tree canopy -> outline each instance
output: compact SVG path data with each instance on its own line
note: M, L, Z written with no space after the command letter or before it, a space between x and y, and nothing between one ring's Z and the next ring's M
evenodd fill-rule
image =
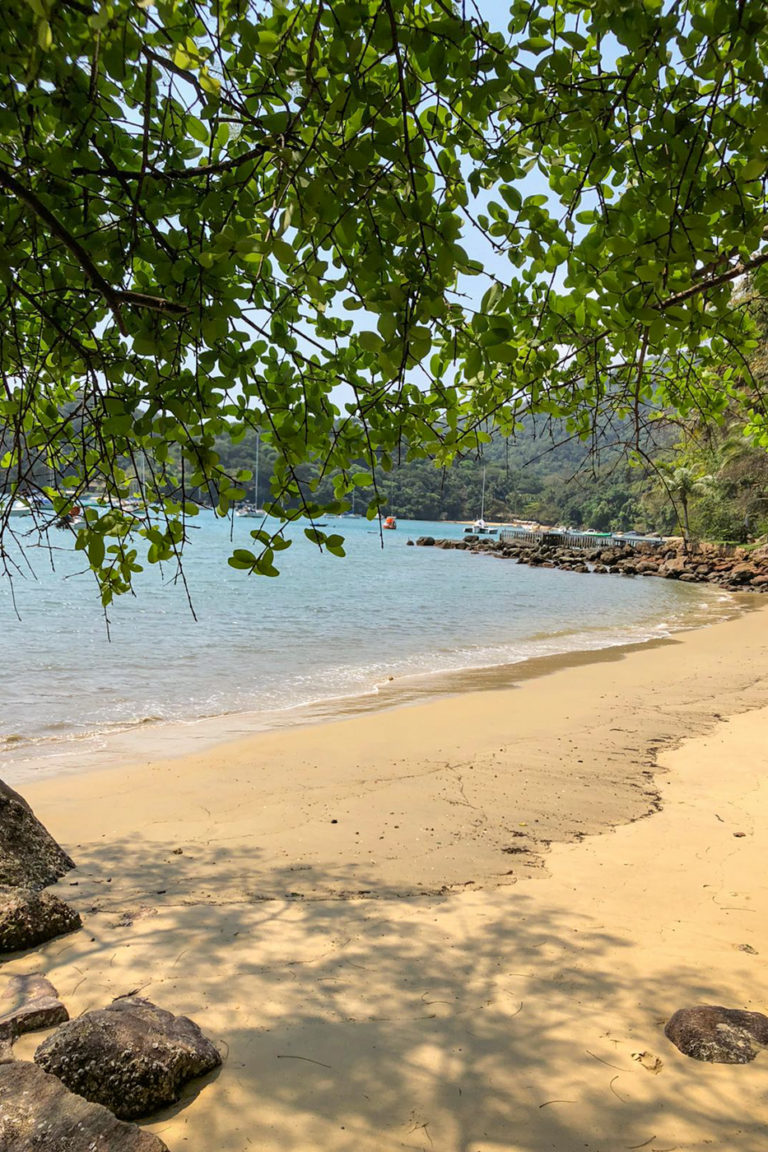
M56 511L65 512L89 483L103 487L112 506L88 510L77 539L99 577L105 602L128 587L138 560L128 532L137 525L117 504L143 459L148 500L163 510L141 520L150 560L168 558L184 545L188 488L208 486L222 514L241 496L248 475L227 476L215 450L216 438L259 429L275 454L274 508L299 501L308 516L341 508L354 485L375 487L402 445L443 465L484 438L490 420L509 435L525 412L551 414L584 438L612 421L640 445L640 426L661 413L715 419L736 404L752 435L768 443L768 424L758 390L743 387L754 331L749 302L767 283L768 9L756 0L564 0L555 5L515 0L499 29L463 2L415 0L6 0L0 18L4 78L0 90L0 414L5 452L0 475L8 498L29 488L44 462ZM307 462L335 478L334 500L312 505L301 491L296 471ZM246 570L275 573L273 541L257 530L253 549L235 561Z

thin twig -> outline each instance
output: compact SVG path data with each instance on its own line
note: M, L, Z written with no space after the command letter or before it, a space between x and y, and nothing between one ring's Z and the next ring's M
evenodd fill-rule
M332 1066L316 1060L298 1055L283 1054L279 1054L275 1057L278 1059L290 1059L299 1060L315 1064L325 1068L331 1069Z

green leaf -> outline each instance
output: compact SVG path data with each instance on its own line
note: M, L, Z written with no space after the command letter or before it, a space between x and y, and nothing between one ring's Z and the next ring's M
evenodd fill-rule
M209 139L209 131L205 124L193 116L187 116L187 129L193 139L197 140L202 143L207 143Z
M89 562L92 568L99 568L103 564L105 557L105 541L103 535L92 535L87 538L87 553Z
M358 338L360 346L367 351L376 352L381 349L383 342L380 336L370 331L364 331L360 333Z
M39 47L46 53L52 47L53 41L53 37L51 27L47 20L41 20L38 24L37 35Z
M753 179L765 177L768 172L768 159L759 157L750 160L742 166L740 173L740 178L746 181Z
M252 570L257 564L257 558L251 551L244 549L236 549L228 559L228 564L233 568L245 570Z

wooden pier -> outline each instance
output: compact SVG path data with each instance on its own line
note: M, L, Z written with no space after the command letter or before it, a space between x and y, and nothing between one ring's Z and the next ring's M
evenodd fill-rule
M606 533L592 533L534 530L511 527L506 527L499 530L498 539L503 543L516 543L532 546L565 547L589 550L615 548L661 547L664 543L663 537L644 537L631 534L625 535Z

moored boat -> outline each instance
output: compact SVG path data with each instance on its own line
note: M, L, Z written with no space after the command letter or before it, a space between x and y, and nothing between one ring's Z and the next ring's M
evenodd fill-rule
M497 528L488 526L484 518L485 489L486 483L486 469L483 468L482 490L481 501L481 513L479 518L473 522L472 526L469 526L464 529L465 534L482 535L495 535L497 532Z
M241 505L237 510L235 514L239 517L263 518L267 516L267 512L262 508L260 508L254 504L249 503Z
M495 535L498 529L487 525L484 519L480 518L474 522L472 526L464 528L465 534L484 535Z

